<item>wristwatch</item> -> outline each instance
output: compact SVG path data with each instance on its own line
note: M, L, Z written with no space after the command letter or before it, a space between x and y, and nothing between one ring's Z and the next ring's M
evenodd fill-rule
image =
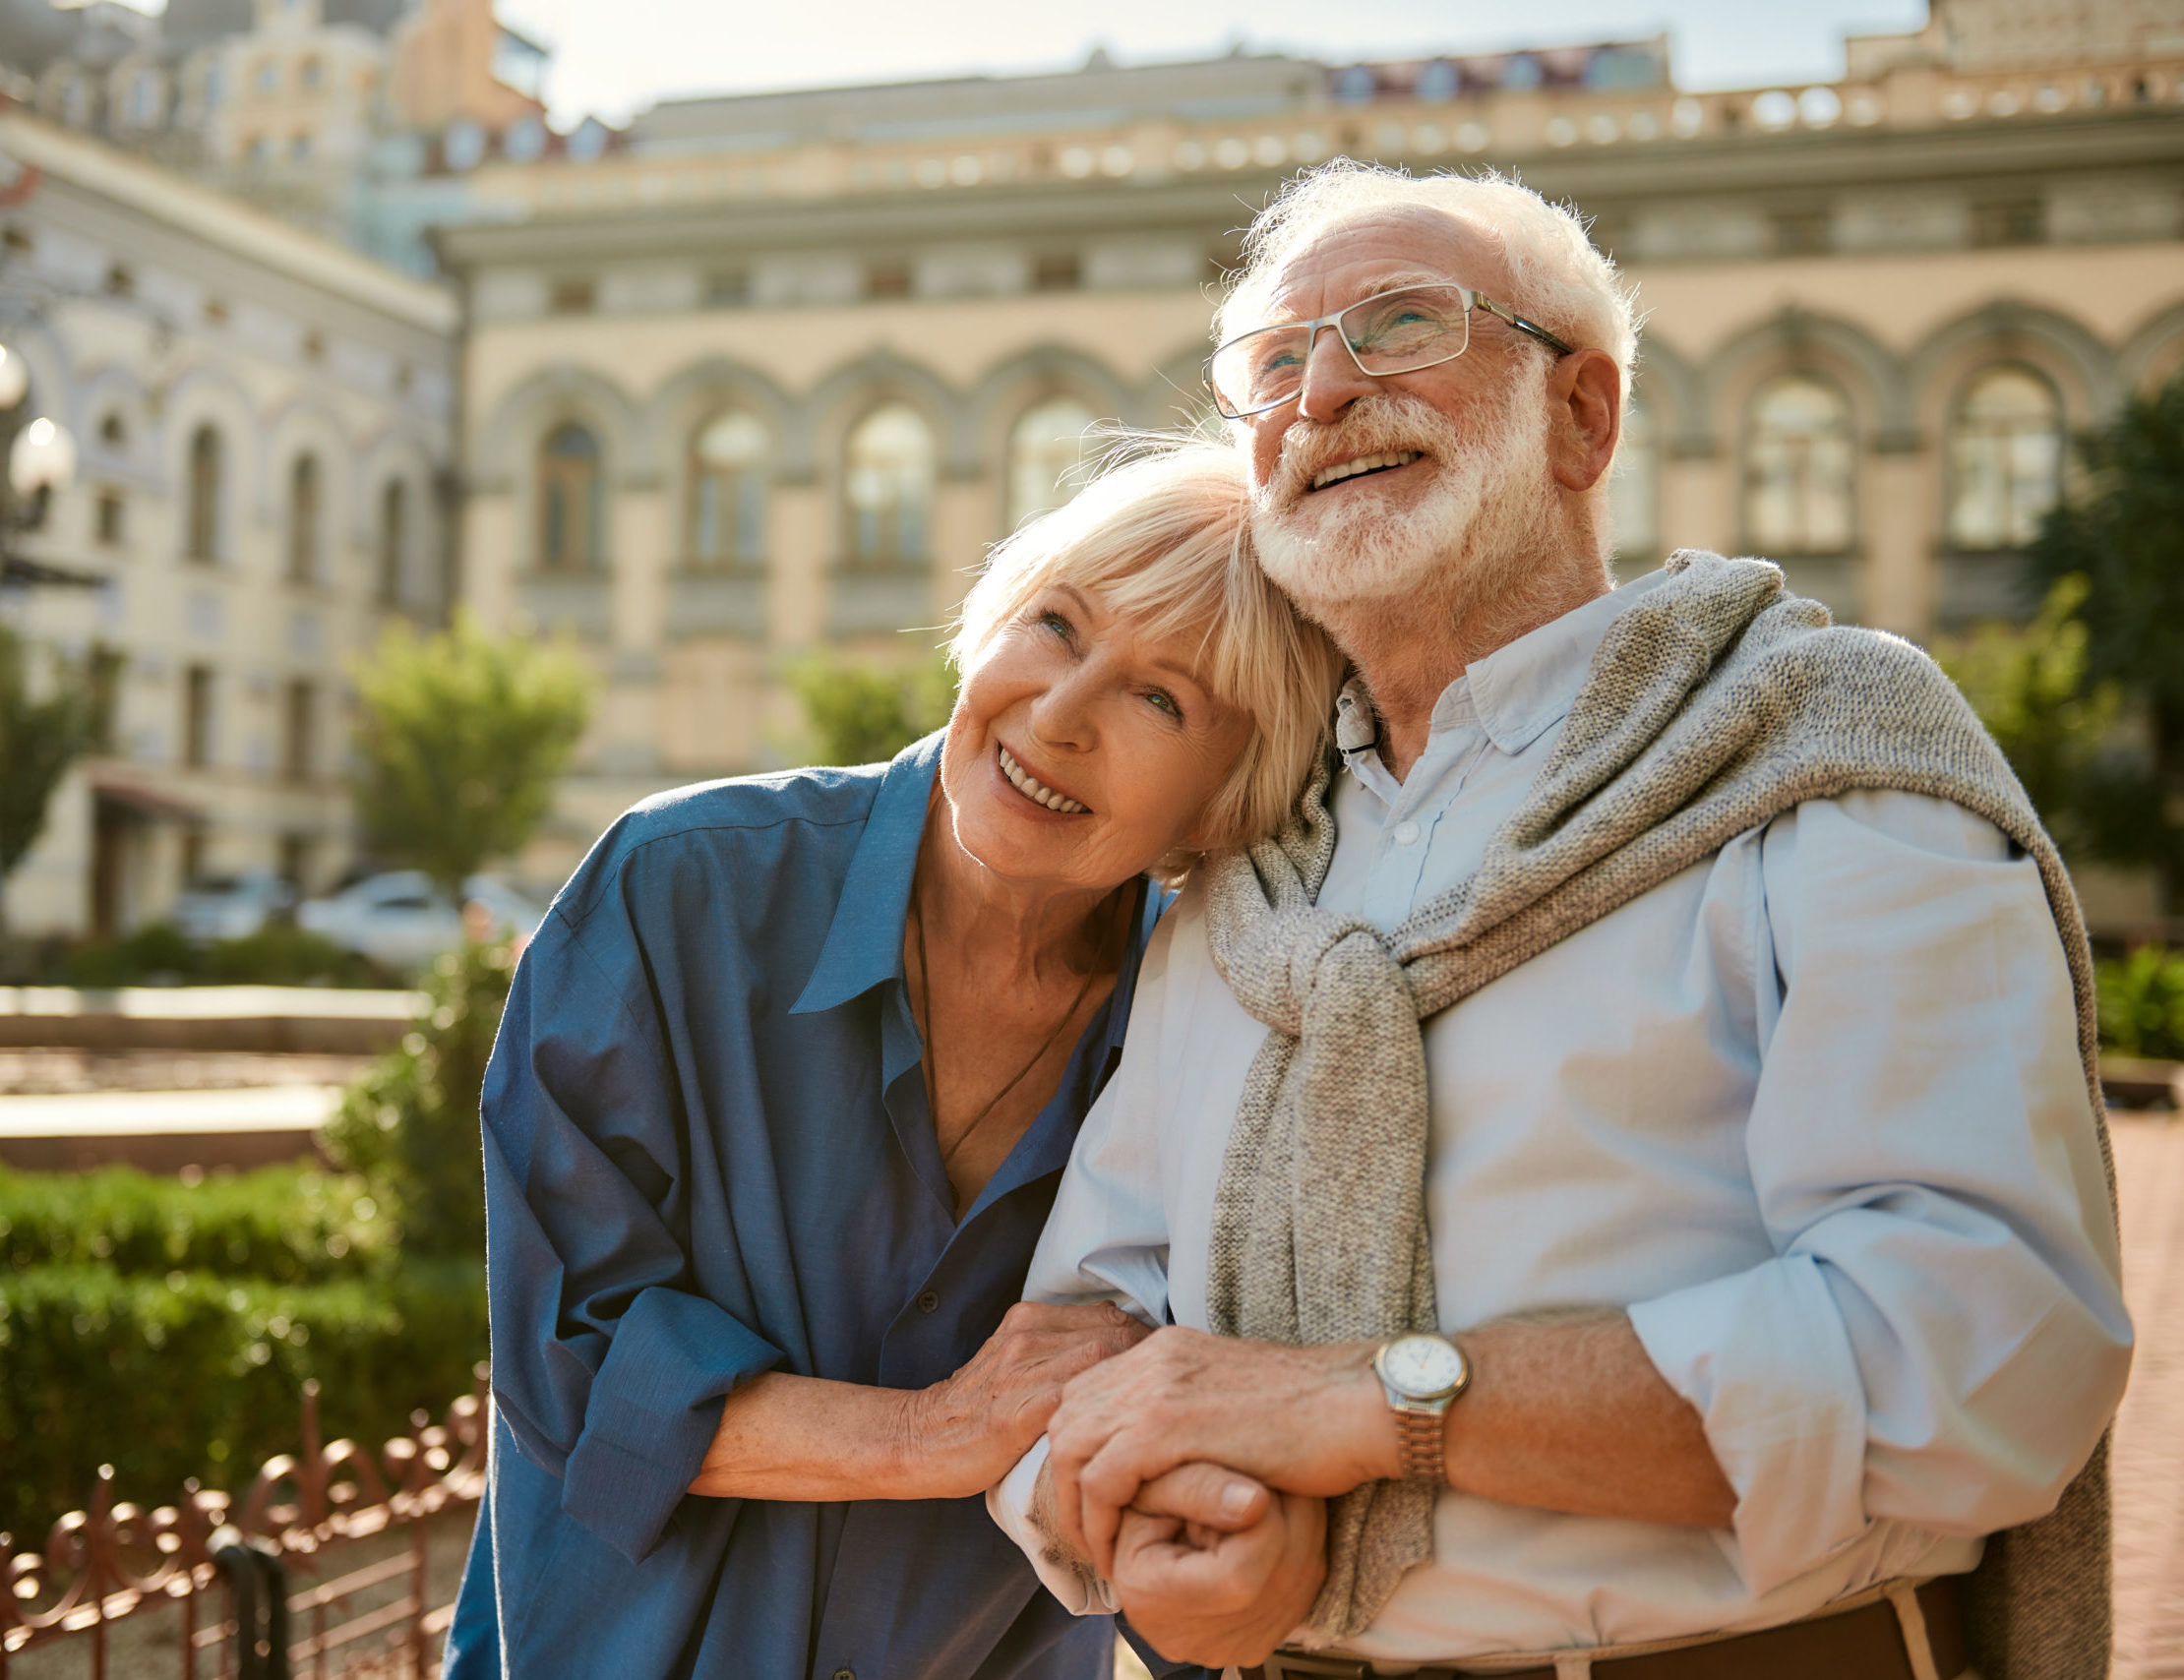
M1387 1342L1375 1354L1371 1365L1398 1424L1400 1462L1404 1479L1438 1484L1445 1480L1443 1426L1449 1406L1468 1388L1472 1371L1462 1350L1448 1338L1432 1334L1412 1334Z

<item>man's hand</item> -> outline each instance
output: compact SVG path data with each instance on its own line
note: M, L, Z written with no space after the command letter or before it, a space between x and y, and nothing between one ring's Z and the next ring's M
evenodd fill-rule
M1189 1464L1143 1486L1136 1505L1122 1513L1112 1579L1124 1613L1138 1632L1166 1657L1214 1667L1259 1665L1307 1615L1324 1578L1324 1501L1309 1495L1276 1494L1256 1502L1253 1521L1238 1529L1233 1522L1237 1476L1219 1466Z
M1056 1519L1062 1535L1110 1579L1115 1579L1115 1540L1121 1518L1145 1484L1193 1460L1221 1464L1284 1492L1330 1496L1399 1471L1397 1435L1377 1381L1370 1375L1370 1344L1297 1349L1170 1327L1156 1332L1141 1345L1072 1380L1049 1424Z

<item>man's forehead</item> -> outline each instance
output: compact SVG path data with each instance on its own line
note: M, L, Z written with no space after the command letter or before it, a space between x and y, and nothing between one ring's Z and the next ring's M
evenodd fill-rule
M1453 280L1489 290L1499 285L1501 265L1495 245L1482 230L1432 206L1408 205L1383 207L1344 218L1322 229L1287 257L1272 277L1267 300L1277 314L1319 313L1376 289L1416 282Z

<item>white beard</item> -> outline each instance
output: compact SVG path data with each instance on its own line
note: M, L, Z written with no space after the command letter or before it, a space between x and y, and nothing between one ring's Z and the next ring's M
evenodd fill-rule
M1290 428L1271 483L1254 491L1251 529L1262 570L1308 617L1345 604L1402 598L1429 602L1452 623L1466 623L1486 604L1512 591L1552 554L1560 509L1556 485L1547 467L1547 417L1542 380L1520 377L1507 387L1501 413L1489 415L1467 438L1447 416L1420 397L1400 393L1361 400L1330 426L1301 421ZM1316 507L1308 484L1325 466L1360 454L1404 450L1420 450L1433 479L1417 507L1398 513L1369 484L1355 486L1337 503Z

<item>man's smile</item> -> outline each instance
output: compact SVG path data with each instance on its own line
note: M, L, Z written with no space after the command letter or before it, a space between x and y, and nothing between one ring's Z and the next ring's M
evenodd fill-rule
M1364 454L1325 468L1312 479L1308 490L1315 492L1354 478L1401 468L1422 458L1422 451L1405 450Z

